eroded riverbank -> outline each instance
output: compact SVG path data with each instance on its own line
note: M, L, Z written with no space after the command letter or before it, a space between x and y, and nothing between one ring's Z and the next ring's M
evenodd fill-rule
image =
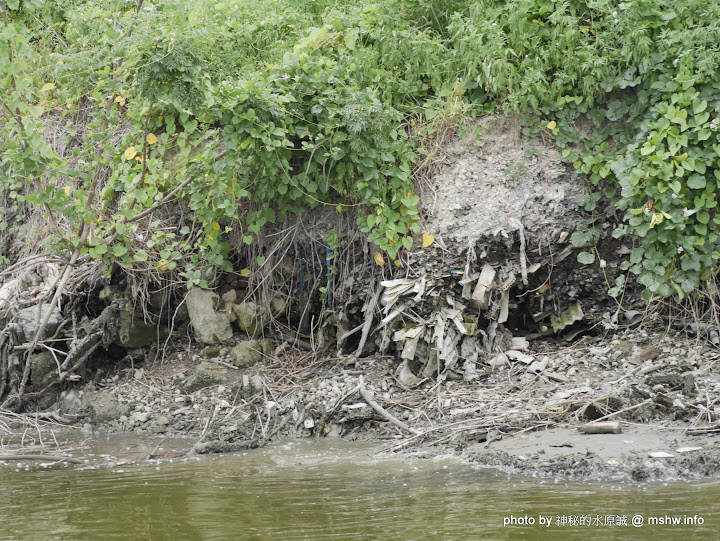
M319 360L287 348L247 369L238 369L226 360L228 349L183 347L165 356L164 362L152 362L122 370L86 387L65 392L56 412L57 418L81 428L86 434L131 433L183 438L184 444L166 452L177 455L233 452L298 438L339 439L380 443L383 455L407 454L423 457L453 454L467 461L523 475L586 480L625 479L636 481L717 477L720 473L720 443L716 406L720 382L714 369L719 357L714 348L686 337L639 330L595 341L588 339L569 348L558 348L556 343L533 341L523 347L523 359L488 371L472 381L428 378L411 390L404 388L396 359L371 356L347 366L341 359ZM596 421L619 421L622 433L580 434L577 427ZM3 437L7 450L18 450L19 440Z

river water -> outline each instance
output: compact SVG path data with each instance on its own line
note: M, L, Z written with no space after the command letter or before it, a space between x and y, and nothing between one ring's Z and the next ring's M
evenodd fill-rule
M0 462L0 539L5 540L328 540L541 540L716 540L720 538L720 481L682 482L640 485L623 482L580 483L523 478L470 466L451 458L428 459L375 456L376 448L334 440L293 442L244 453L136 463L91 469L74 466L44 466L38 463ZM83 454L95 462L120 456L142 456L152 451L158 440L98 437ZM182 442L164 442L164 448L182 448ZM680 520L679 526L661 523Z

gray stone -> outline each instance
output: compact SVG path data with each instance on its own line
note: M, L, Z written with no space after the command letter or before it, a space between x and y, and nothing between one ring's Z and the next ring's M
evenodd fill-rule
M136 426L141 425L149 421L150 417L150 413L146 412L134 412L130 417L130 422Z
M219 298L214 292L200 289L192 289L188 294L186 298L186 303L190 319L194 332L195 338L200 342L206 344L217 344L229 341L232 337L232 330L229 318L227 313L218 311L215 308Z
M15 323L18 325L19 333L26 342L32 340L46 314L51 308L51 304L47 303L29 307L18 311L15 315ZM40 339L53 334L61 322L62 318L59 310L53 310L43 335Z
M32 355L30 359L31 365L31 370L30 381L33 386L38 386L42 385L45 376L57 370L57 363L52 355L49 351L42 351L42 352Z
M264 356L271 356L274 352L276 346L274 342L270 339L263 339L258 341L260 345L262 352Z
M125 404L120 404L116 398L109 392L104 392L92 395L88 395L88 402L87 407L90 418L94 424L98 424L115 420L125 416L129 415L130 409L129 405Z
M218 346L206 346L200 353L201 358L218 358L221 354L221 348Z
M232 305L231 309L235 318L235 322L238 327L252 337L257 337L261 335L263 327L271 320L270 311L266 308L250 301L246 301L238 304Z
M156 326L141 320L134 319L127 329L127 334L121 332L121 337L117 344L127 349L142 348L155 342L158 337L158 330ZM167 333L160 332L160 336Z
M219 365L208 361L204 361L196 367L194 372L183 386L183 391L189 394L197 390L222 383L226 376L226 370Z
M90 400L88 395L84 391L76 389L71 389L61 392L61 398L60 409L61 413L69 415L76 415L80 410L85 408L89 403Z
M286 310L288 305L287 298L281 297L273 297L270 301L270 311L275 318L283 314Z
M233 364L241 368L246 368L254 365L262 359L263 345L257 340L248 340L240 343L230 350L230 359Z
M221 297L224 303L226 304L230 304L235 302L237 298L237 295L235 289L231 289L223 293Z

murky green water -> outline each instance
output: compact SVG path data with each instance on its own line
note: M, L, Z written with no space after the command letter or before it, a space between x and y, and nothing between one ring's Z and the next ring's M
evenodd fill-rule
M517 478L481 470L451 460L377 459L370 448L334 441L294 443L233 456L191 458L179 461L148 462L80 472L77 467L46 468L16 463L0 466L0 539L5 540L356 540L382 539L395 540L555 539L566 540L715 540L720 538L720 481L639 485L619 483L578 484ZM97 454L124 448L126 456L141 455L154 448L156 441L98 441L90 452ZM651 517L700 517L705 524L647 525ZM534 519L535 525L503 525L511 519ZM586 521L589 514L590 525L559 525L557 520ZM630 525L633 515L641 515L646 523L641 528ZM627 515L628 526L606 525L609 516L616 522ZM540 514L552 521L550 527L538 524Z

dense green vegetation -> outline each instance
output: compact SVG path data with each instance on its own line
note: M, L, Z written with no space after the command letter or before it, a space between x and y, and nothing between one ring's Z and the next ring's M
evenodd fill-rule
M597 189L583 204L591 211L604 191L626 216L616 235L633 237L635 247L624 267L637 274L649 293L685 295L714 272L718 257L717 187L720 183L719 111L720 5L710 0L643 0L615 3L603 0L450 0L396 0L338 3L327 0L158 1L4 0L0 41L0 89L3 108L0 118L0 235L42 240L55 249L72 250L127 267L180 271L189 284L205 285L214 269L227 268L230 251L255 242L264 225L321 204L357 214L359 227L394 259L420 229L411 169L439 122L499 109L528 113L531 130L551 132L564 155ZM191 214L171 228L162 208L176 197ZM595 235L591 229L575 233L574 243L590 246L578 260L593 263ZM44 209L47 224L24 223L36 205Z

